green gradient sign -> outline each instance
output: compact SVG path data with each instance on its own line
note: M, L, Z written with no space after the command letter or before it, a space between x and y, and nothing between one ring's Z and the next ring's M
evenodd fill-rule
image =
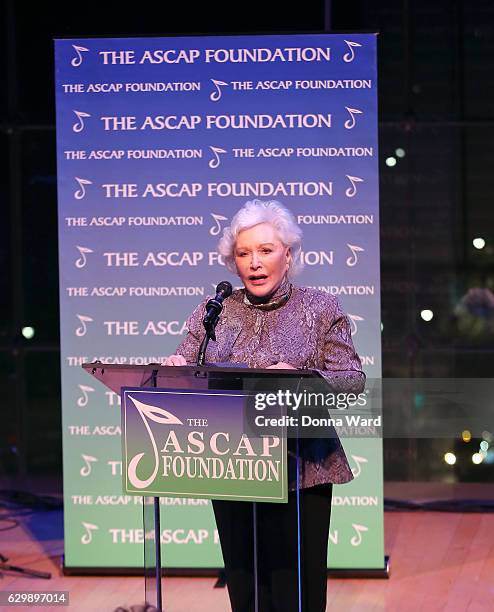
M122 388L122 401L123 485L125 493L150 496L197 497L211 499L233 499L241 501L287 502L287 461L286 438L282 428L270 435L255 437L244 432L244 411L247 407L245 394L211 391L205 392L154 390L134 388Z

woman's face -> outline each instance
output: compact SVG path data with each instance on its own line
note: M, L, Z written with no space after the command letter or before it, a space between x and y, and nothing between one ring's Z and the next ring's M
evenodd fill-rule
M261 223L243 231L239 232L235 246L234 255L237 272L245 288L251 295L261 298L269 295L275 292L281 283L288 269L291 255L289 248L282 243L274 227L268 223Z

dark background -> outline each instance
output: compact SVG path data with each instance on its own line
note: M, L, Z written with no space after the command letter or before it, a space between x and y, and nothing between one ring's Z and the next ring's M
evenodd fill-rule
M282 1L235 3L114 2L50 4L3 0L0 12L0 170L2 215L0 226L0 384L1 391L0 474L27 476L40 474L61 475L61 420L59 355L57 222L53 38L58 37L301 32L328 31L379 31L379 61L383 376L388 377L492 377L494 361L494 284L494 84L494 3L490 0L376 0L372 2L311 0L291 5ZM470 460L480 441L461 442L460 433L457 440L385 440L385 477L389 480L484 480L493 478L493 465L474 466ZM445 450L456 451L458 463L453 469L442 460ZM393 168L384 161L401 147L406 153ZM26 324L36 328L33 340L26 340L20 332ZM433 321L423 322L419 312L426 307L434 311ZM487 246L479 251L471 244L474 237L484 237ZM494 432L494 418L484 426ZM421 410L420 402L409 411ZM385 412L394 407L385 403Z

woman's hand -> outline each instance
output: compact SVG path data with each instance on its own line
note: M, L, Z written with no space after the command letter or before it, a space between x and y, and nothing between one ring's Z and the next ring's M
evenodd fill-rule
M267 370L268 369L298 369L293 366L287 363L283 362L278 362L278 363L268 366Z
M187 363L185 359L182 355L171 355L166 358L162 365L167 366L180 366L187 365Z

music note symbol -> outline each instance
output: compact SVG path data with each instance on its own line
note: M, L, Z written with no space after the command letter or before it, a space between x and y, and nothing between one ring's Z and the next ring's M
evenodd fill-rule
M82 526L84 527L86 531L81 538L81 543L87 545L85 544L90 544L92 540L92 532L99 529L100 528L96 525L90 523L82 522Z
M214 79L210 79L216 89L212 92L210 96L210 100L215 102L219 100L220 99L222 95L222 91L221 86L228 86L228 83Z
M346 178L350 181L351 185L351 187L346 188L345 195L349 198L353 197L356 195L357 191L356 184L362 182L363 182L363 178L346 175Z
M216 147L210 146L211 151L213 152L214 156L209 162L209 167L213 169L219 167L220 163L220 158L219 153L226 153L227 151L223 149Z
M71 65L75 67L79 67L82 63L83 59L82 52L87 52L90 50L87 48L81 46L73 45L72 46L76 53L76 57L74 57L71 61Z
M82 325L80 327L76 328L76 332L75 332L78 337L84 337L87 331L87 327L86 323L93 322L92 318L88 316L76 314L77 318L78 318Z
M81 454L81 456L83 460L85 465L81 468L80 473L81 477L86 477L90 475L92 469L91 464L98 461L99 460L95 457L87 455Z
M358 109L353 109L348 107L344 107L348 112L350 116L350 119L346 120L343 126L347 129L353 129L353 128L356 124L356 122L355 115L359 114L363 114L363 111L362 111Z
M351 323L351 336L354 336L357 332L358 331L357 322L363 321L366 320L362 317L358 315L353 315L349 313L348 314L348 318L350 319Z
M92 181L85 179L80 178L78 177L74 177L77 182L79 185L79 189L74 192L74 197L79 200L84 198L86 193L85 186L87 185L91 185Z
M73 131L77 133L81 132L84 128L84 118L89 118L91 115L85 112L74 110L73 111L76 116L78 120L78 122L74 123L72 127Z
M132 401L143 422L148 433L153 452L154 460L154 466L150 475L147 479L142 480L138 474L138 470L140 473L139 464L146 453L141 452L133 456L128 463L127 470L128 479L133 487L139 489L144 489L150 486L155 479L158 472L160 460L157 446L155 436L149 424L150 421L164 425L183 425L183 422L174 414L156 405L144 403L131 395L128 395L129 401L127 407L130 412ZM147 459L147 464L149 467L149 462Z
M87 259L86 254L87 254L95 252L91 249L86 247L76 246L77 249L81 255L75 262L75 266L78 268L84 268L87 262Z
M88 394L95 391L92 387L84 385L78 385L78 386L83 395L77 399L77 405L80 407L84 407L88 404L89 396Z
M352 471L354 478L358 478L358 477L361 473L362 470L361 465L368 462L366 458L354 455L350 455L354 461L356 465L352 470Z
M213 213L210 213L214 220L216 224L216 225L212 226L209 231L210 235L215 236L219 235L221 231L222 227L220 222L223 221L227 221L228 219L227 217Z
M344 40L349 50L349 52L345 53L343 57L343 60L347 63L351 62L354 60L355 56L354 48L355 48L363 46L359 43L351 41Z
M359 252L363 252L366 250L360 246L348 244L347 242L347 245L351 251L352 255L347 258L346 261L346 265L350 267L352 267L356 265L358 261L358 258L357 253Z
M352 546L359 546L362 542L362 533L367 532L368 528L366 526L355 524L352 523L352 527L355 529L356 533L357 534L353 536L350 541Z

